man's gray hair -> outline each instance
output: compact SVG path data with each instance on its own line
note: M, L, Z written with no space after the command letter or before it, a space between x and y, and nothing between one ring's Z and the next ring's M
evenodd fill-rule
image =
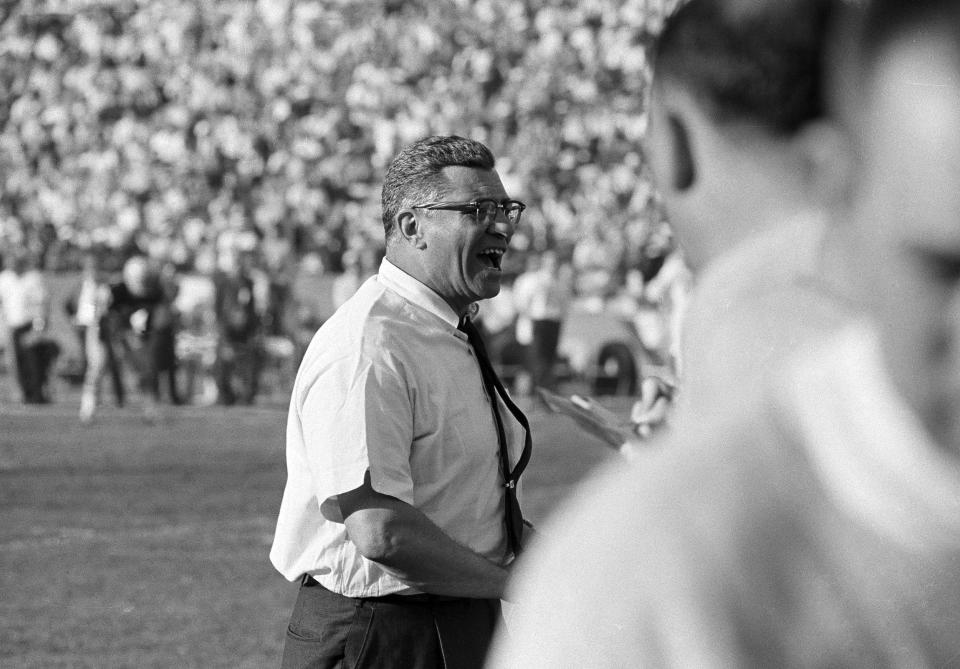
M457 136L432 136L420 140L402 149L387 170L382 190L382 217L386 239L388 243L396 232L394 220L398 212L407 207L443 198L443 182L439 177L443 168L453 166L492 170L495 166L495 158L489 149L480 142Z

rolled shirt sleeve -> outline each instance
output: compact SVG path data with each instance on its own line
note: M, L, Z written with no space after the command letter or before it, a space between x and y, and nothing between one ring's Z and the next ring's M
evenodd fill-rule
M409 451L413 440L413 417L406 382L399 376L393 359L381 356L378 360L349 357L336 360L320 373L306 390L299 411L306 457L318 500L327 500L360 487L368 470L374 490L410 504L414 503ZM325 502L322 507L325 518L342 523L337 505Z

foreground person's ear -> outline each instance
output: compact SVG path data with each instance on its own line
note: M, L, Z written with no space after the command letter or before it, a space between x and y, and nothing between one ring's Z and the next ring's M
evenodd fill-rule
M669 136L669 150L668 154L670 162L669 169L671 188L677 192L682 193L692 188L696 181L696 167L691 144L688 127L681 117L675 114L670 114L667 120Z

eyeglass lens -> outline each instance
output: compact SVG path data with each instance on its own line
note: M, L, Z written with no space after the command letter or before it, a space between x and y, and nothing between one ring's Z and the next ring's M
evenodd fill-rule
M498 209L503 208L506 217L510 223L515 224L519 221L522 209L517 203L511 201L507 201L502 204L493 200L482 200L477 202L477 213L478 223L484 225L488 225L495 221Z

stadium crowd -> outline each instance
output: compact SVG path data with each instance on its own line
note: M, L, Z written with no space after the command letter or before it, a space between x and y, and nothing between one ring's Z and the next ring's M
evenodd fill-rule
M225 259L256 248L256 263L277 298L300 274L349 274L358 257L369 274L383 252L378 187L386 163L399 147L427 134L459 133L487 143L501 157L500 171L529 206L507 274L520 275L528 256L549 249L573 265L577 294L594 301L621 291L629 269L640 267L648 280L664 260L664 225L660 205L644 171L638 142L645 128L644 100L650 76L645 49L676 0L564 2L485 0L478 2L318 2L237 0L214 3L135 1L111 2L36 0L6 5L0 14L1 82L11 104L0 113L0 246L27 250L44 272L79 271L89 250L105 252L117 272L125 259L142 254L174 276L212 276ZM323 317L291 305L304 323Z

